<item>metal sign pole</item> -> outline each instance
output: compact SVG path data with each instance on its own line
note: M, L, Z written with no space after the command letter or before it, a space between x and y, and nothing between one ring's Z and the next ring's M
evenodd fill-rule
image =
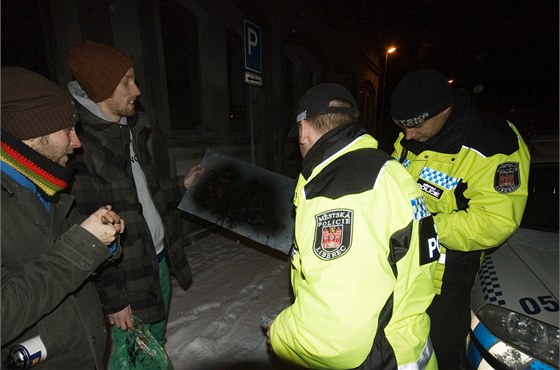
M254 165L256 164L255 147L254 130L253 109L253 100L252 89L252 85L248 85L249 91L249 109L250 125L251 147L251 152L252 164Z

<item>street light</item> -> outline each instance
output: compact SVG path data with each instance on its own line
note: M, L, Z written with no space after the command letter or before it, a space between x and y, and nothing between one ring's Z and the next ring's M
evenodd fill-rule
M385 56L385 60L383 78L382 98L381 111L381 119L380 117L381 124L383 123L384 105L385 95L386 77L387 71L388 55L396 51L398 49L394 46L390 46L386 51ZM380 130L381 132L381 128L380 126Z

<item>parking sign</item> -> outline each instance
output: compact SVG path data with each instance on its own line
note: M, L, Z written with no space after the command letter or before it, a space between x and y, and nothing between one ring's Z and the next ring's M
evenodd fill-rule
M261 31L260 27L249 21L244 18L244 36L245 58L245 69L256 73L261 74L262 72L262 48Z

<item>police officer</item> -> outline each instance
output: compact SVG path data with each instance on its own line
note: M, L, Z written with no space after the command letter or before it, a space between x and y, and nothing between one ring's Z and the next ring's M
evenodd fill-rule
M459 369L463 360L464 347L470 321L470 293L480 262L483 251L500 245L516 230L520 223L526 203L529 166L530 159L528 149L515 126L505 120L494 119L478 111L466 90L452 89L444 75L432 69L420 69L404 76L394 90L391 100L391 113L394 121L403 131L396 140L393 154L407 169L423 192L428 210L433 214L441 245L442 254L437 266L435 284L437 294L428 311L432 321L431 336L438 359L440 369Z
M394 369L398 366L434 370L437 366L429 338L429 319L425 311L433 299L434 291L432 282L435 262L439 256L437 239L431 215L426 211L421 193L411 177L399 163L376 148L379 143L358 124L356 101L344 87L338 84L324 83L309 89L300 101L297 118L300 148L304 161L294 195L294 204L296 208L295 235L291 264L291 279L295 300L269 324L269 339L272 350L283 360L304 367L322 369Z

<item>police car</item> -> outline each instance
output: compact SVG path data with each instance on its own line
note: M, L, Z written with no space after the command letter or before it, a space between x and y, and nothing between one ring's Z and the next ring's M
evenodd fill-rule
M500 247L486 254L473 289L471 299L471 329L467 342L467 357L472 369L559 369L560 334L559 329L559 238L558 230L559 218L559 202L558 137L556 132L555 140L534 137L529 142L532 159L529 183L529 196L521 227Z

